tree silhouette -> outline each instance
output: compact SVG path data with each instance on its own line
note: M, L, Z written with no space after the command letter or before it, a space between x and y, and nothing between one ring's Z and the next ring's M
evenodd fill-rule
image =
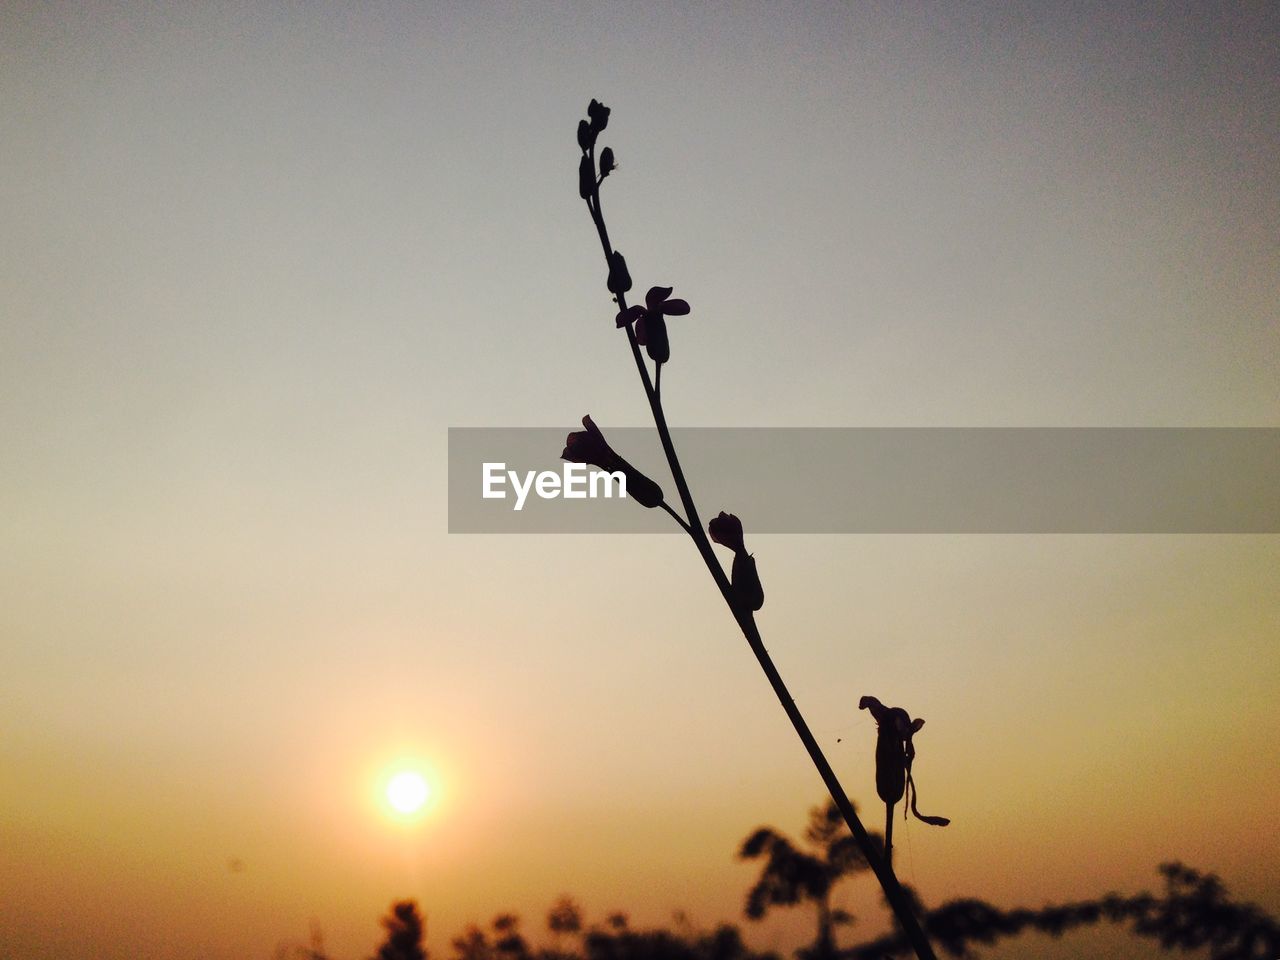
M831 960L836 956L835 927L853 922L852 915L831 908L831 894L834 886L845 877L870 867L854 839L845 827L842 813L832 800L825 805L813 808L805 835L809 850L800 849L786 836L769 827L760 827L745 840L739 853L741 859L765 859L760 878L747 894L745 913L752 920L760 919L774 906L793 906L807 901L814 903L817 913L817 933L813 945L802 953L810 960Z
M779 960L774 954L756 954L746 947L737 928L723 924L707 934L691 931L683 934L667 930L652 930L636 931L627 926L610 923L608 929L591 929L584 938L584 960Z
M1145 891L1127 898L1110 892L1099 899L1052 905L1041 908L1004 910L974 898L954 899L935 909L922 912L928 936L947 954L965 960L975 957L974 945L985 945L1032 930L1058 937L1071 930L1105 921L1127 925L1134 936L1156 940L1161 949L1187 951L1208 948L1208 960L1274 960L1280 956L1280 922L1254 904L1233 902L1219 879L1173 861L1159 866L1166 885L1162 898ZM905 955L911 947L900 930L842 953L842 960L878 960Z
M472 924L450 942L455 952L455 960L529 960L531 953L528 942L519 930L520 920L517 915L509 912L496 915L491 922L492 940L478 925Z
M413 899L393 903L390 913L380 921L387 932L387 939L375 956L374 960L426 960L427 953L422 943L425 931L425 923L419 912L417 904Z
M574 900L567 896L562 896L553 904L548 913L547 920L548 929L557 936L564 934L578 934L582 928L582 916L580 908Z
M484 932L476 924L469 924L461 933L452 939L451 944L454 950L454 960L491 960L493 951Z
M576 938L581 934L583 928L581 907L570 897L566 895L560 897L549 909L546 920L548 930L553 938L553 948L541 950L539 954L539 960L575 960L575 956L563 946L565 937Z
M502 913L493 918L492 925L495 934L494 949L499 960L527 960L529 953L528 943L519 931L519 917L511 913Z

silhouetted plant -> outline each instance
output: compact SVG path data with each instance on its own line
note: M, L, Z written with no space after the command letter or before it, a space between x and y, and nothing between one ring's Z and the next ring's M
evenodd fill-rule
M624 925L620 928L590 930L584 939L585 960L779 960L774 954L757 954L746 947L738 930L730 925L722 925L709 933L692 932L685 935L666 930L635 931Z
M527 960L529 953L528 943L519 931L519 916L509 913L504 913L496 916L492 922L495 935L494 948L499 960Z
M512 913L498 914L491 923L491 935L473 923L452 941L455 960L511 960L517 958L540 960L779 960L774 954L755 954L745 946L737 929L726 924L709 933L697 932L686 921L676 930L633 930L624 913L614 912L607 916L603 926L593 927L582 936L580 954L543 949L533 950L519 933L519 919ZM548 913L548 928L555 935L582 932L582 914L576 903L568 897L561 897Z
M394 903L389 914L381 922L387 933L386 940L375 956L374 960L426 960L427 953L423 945L425 926L416 902L411 899Z
M587 432L571 434L562 457L571 461L604 465L615 460L627 474L627 495L632 495L633 474L638 474L645 507L661 507L689 535L837 806L865 860L875 874L891 908L901 924L920 960L934 960L933 952L891 868L874 845L770 658L753 617L763 607L764 595L754 559L742 548L742 524L734 515L721 513L705 531L670 435L661 400L661 375L672 354L666 318L691 312L687 301L671 298L671 286L649 286L644 305L628 306L626 298L634 283L624 255L611 244L601 206L601 184L617 168L612 150L606 147L596 161L597 138L607 127L610 109L593 99L588 108L588 119L578 122L577 142L581 152L578 173L578 193L586 203L601 244L606 267L606 285L616 303L615 326L624 330L680 501L683 516L665 500L657 484L637 472L609 447L589 416L582 419ZM727 577L715 555L708 534L734 551L732 577ZM652 379L641 346L655 366Z
M921 718L912 719L907 711L900 707L885 707L876 697L864 696L859 700L859 709L869 709L877 724L876 769L877 793L886 805L886 822L884 846L886 863L892 863L893 807L906 793L909 799L903 813L905 818L907 809L920 820L931 825L946 826L950 821L946 818L919 814L917 807L917 795L912 774L912 766L915 755L913 738L926 722Z
M451 940L451 945L454 951L454 960L493 960L493 949L489 942L485 933L475 924L469 924L462 932Z
M455 952L455 960L529 960L531 953L528 943L519 930L520 921L517 915L510 913L500 913L491 920L492 939L476 925L472 924L450 942Z
M553 904L548 913L547 920L548 929L556 936L581 933L582 927L582 915L580 907L571 897L562 896Z
M747 894L745 915L754 920L763 918L772 906L788 907L811 901L817 910L817 933L813 945L801 953L810 960L829 960L836 956L835 927L852 923L854 918L846 911L831 908L831 891L841 879L868 869L866 860L844 825L840 811L833 802L810 810L810 820L805 836L809 850L800 849L786 836L769 827L758 828L744 842L739 852L741 859L763 858L765 862L759 879Z

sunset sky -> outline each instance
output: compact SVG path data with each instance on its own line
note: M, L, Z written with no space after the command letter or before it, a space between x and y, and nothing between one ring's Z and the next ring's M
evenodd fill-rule
M574 894L591 922L621 908L638 924L737 922L756 868L733 859L742 838L764 823L798 836L823 787L689 542L669 536L449 536L446 516L448 427L645 426L649 413L607 292L599 245L576 186L575 126L593 96L613 108L605 134L620 167L605 185L608 222L639 289L668 284L694 308L670 323L673 357L662 378L668 419L684 426L1280 426L1280 9L1273 5L1092 4L13 3L0 10L0 958L266 958L319 925L335 958L367 957L393 898L419 899L437 960L464 924L514 910L537 941L554 898ZM1280 913L1280 536L755 536L744 517L766 593L760 631L820 743L872 826L882 824L872 776L875 724L856 702L866 693L925 717L916 769L924 810L953 818L946 830L911 822L895 831L897 872L931 905L961 894L1021 905L1158 886L1155 865L1172 857L1219 874L1234 894ZM422 816L398 816L380 790L406 764L422 771L435 792ZM801 912L747 928L754 946L790 951L812 933ZM862 877L840 897L861 919L847 943L886 926L871 878ZM990 956L1032 956L1046 944L1026 938Z

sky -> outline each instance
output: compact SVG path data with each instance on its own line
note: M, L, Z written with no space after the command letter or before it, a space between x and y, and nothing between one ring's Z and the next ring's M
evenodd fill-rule
M312 4L15 3L0 10L0 932L2 957L266 957L318 925L335 957L366 956L392 899L419 899L438 959L463 925L511 909L537 940L552 900L572 893L593 921L622 908L638 923L737 921L755 869L733 857L743 837L764 823L798 836L823 787L689 543L669 536L450 536L446 528L447 428L646 424L647 408L608 297L598 242L576 189L576 124L593 96L613 108L605 135L620 167L606 185L606 217L639 287L670 285L694 310L670 322L674 356L662 380L668 420L682 426L1280 426L1280 14L1269 4ZM1280 541L1274 536L750 536L768 601L758 619L767 646L847 790L874 825L873 723L856 701L868 693L925 717L916 769L928 811L953 818L946 830L912 823L895 831L898 873L931 904L964 894L1012 906L1159 886L1154 867L1171 857L1219 874L1234 893L1280 912L1280 843L1272 817L1280 787ZM405 762L422 768L436 791L424 816L398 819L378 797L387 775ZM749 926L754 945L789 951L811 931L800 914ZM839 894L868 937L886 924L868 877ZM1052 955L1053 945L1027 938L991 956Z

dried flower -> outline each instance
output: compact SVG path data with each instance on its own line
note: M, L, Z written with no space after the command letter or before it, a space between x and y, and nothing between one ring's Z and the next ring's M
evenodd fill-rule
M903 798L905 792L909 789L909 809L916 818L932 825L946 826L950 821L946 818L919 814L916 804L916 791L912 775L912 765L915 755L913 737L926 723L922 718L912 719L903 707L885 707L876 697L864 696L859 700L859 709L868 709L877 722L876 771L877 793L888 808L888 822L891 828L893 805ZM887 839L891 840L891 833L887 830Z
M602 131L606 128L610 112L609 108L603 105L593 98L588 106L588 115L590 119L590 127L593 132L598 133Z
M608 290L616 295L623 294L629 291L632 286L632 280L629 274L625 260L621 252L614 250L610 256L610 268L607 283Z
M728 547L736 553L744 551L742 522L734 515L721 512L708 523L708 532L713 542Z
M665 500L660 486L633 467L610 447L601 432L588 415L581 420L586 430L569 433L561 458L569 462L589 464L609 472L622 472L626 479L627 496L648 508L658 507Z
M622 327L634 322L637 341L646 347L649 355L657 364L669 361L670 350L665 319L666 315L687 315L690 311L689 303L681 299L667 299L673 291L671 287L651 287L647 294L645 306L635 305L617 314L616 319L617 326Z

